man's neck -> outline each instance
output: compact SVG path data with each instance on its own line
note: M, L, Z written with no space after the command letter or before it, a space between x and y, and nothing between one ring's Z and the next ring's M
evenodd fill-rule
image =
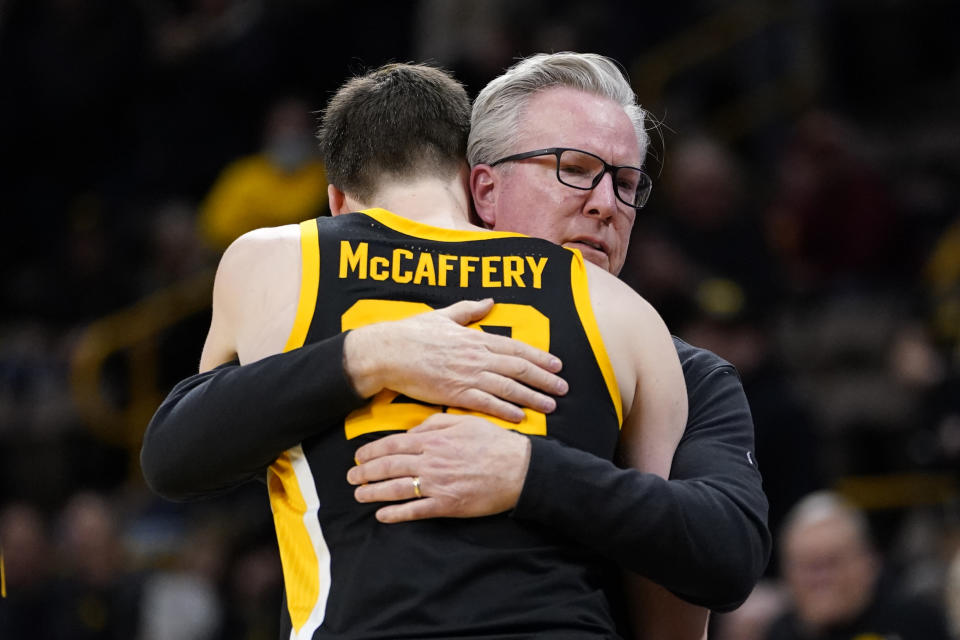
M394 182L381 187L368 204L357 203L360 208L380 207L405 218L421 223L443 228L476 230L481 228L471 223L469 194L460 175L449 181L427 179Z

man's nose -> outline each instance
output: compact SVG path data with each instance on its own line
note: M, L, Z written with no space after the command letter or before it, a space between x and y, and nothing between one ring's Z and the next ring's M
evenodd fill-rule
M598 184L589 192L589 196L585 204L584 212L588 215L598 217L603 221L608 221L616 214L618 207L618 202L614 189L613 178L610 172L606 172L603 176Z

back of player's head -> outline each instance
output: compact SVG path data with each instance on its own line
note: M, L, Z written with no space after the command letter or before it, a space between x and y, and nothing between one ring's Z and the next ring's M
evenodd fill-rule
M485 86L474 101L472 112L472 126L468 147L468 158L471 166L478 164L488 164L518 151L512 147L519 133L525 107L532 96L541 91L557 87L568 87L609 99L622 106L633 124L642 155L645 155L649 140L645 125L646 112L637 104L635 94L620 65L612 59L598 54L586 53L560 52L551 54L537 54L526 58L515 64Z
M328 181L339 189L363 201L369 202L382 180L399 180L427 176L448 179L453 177L464 162L470 123L470 100L463 86L443 70L426 65L392 63L347 81L330 100L322 115L318 136L321 155L326 167Z

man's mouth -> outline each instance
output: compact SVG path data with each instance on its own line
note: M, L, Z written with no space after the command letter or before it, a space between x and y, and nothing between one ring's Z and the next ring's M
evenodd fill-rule
M565 246L574 245L581 245L606 254L608 251L607 247L601 242L597 240L589 238L576 238L565 243Z

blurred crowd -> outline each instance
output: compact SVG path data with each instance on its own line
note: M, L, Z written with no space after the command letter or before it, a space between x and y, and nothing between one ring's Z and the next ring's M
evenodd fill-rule
M651 201L638 218L623 278L658 308L673 333L736 364L750 402L776 546L765 580L739 612L715 617L711 637L735 639L854 638L855 621L882 611L927 636L900 631L903 640L940 637L914 620L941 620L960 639L960 114L960 43L949 30L960 21L960 6L949 0L864 2L689 2L681 9L614 1L594 6L565 0L379 3L368 7L310 0L0 0L0 269L0 529L7 596L0 601L0 638L274 639L283 587L264 487L254 484L200 503L171 504L149 494L137 468L138 442L152 410L175 381L195 371L209 316L209 287L219 254L241 232L327 214L325 175L311 144L316 110L349 73L391 60L431 60L454 71L473 93L519 55L568 49L603 53L621 60L655 123L648 169L656 183Z

